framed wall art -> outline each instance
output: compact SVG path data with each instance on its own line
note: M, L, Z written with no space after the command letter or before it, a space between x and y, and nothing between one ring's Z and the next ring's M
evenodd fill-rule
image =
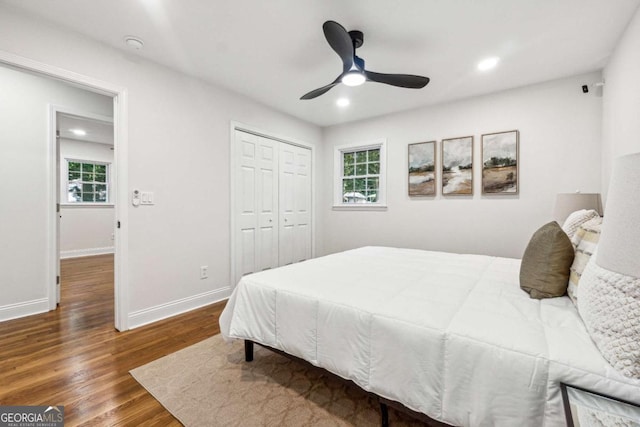
M443 139L442 144L442 195L473 195L473 136L457 138L447 139Z
M436 141L408 144L408 192L409 196L436 196Z
M482 134L482 194L518 194L518 174L519 134L518 130L509 131L487 134Z

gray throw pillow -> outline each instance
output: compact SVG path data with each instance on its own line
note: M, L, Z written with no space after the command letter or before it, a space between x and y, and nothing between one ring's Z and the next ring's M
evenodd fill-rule
M562 296L566 293L571 267L574 257L574 249L570 239L557 222L553 221L539 228L533 235L523 255L520 271L520 287L529 294L531 298L540 299Z

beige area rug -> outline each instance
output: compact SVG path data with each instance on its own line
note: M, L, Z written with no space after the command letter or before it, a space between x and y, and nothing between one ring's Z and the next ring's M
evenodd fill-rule
M254 362L244 362L244 342L225 343L219 334L208 339L131 371L131 375L170 412L186 426L380 426L379 406L377 401L361 390L329 376L312 367L277 354L255 345ZM423 426L424 424L390 408L389 417L391 426Z

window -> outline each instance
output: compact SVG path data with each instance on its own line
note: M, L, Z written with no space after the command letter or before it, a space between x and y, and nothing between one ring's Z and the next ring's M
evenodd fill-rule
M385 177L385 152L384 141L379 143L362 146L345 146L336 148L335 162L336 174L336 191L334 203L334 207L366 208L385 207L384 187Z
M105 163L86 161L67 160L67 203L109 203L109 164Z

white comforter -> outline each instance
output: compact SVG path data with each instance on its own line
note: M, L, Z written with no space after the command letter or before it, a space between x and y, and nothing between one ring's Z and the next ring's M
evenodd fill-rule
M589 337L575 307L567 297L533 301L519 286L519 260L475 255L465 255L380 247L365 247L243 277L233 293L220 319L222 334L227 338L249 339L287 352L353 381L365 389L452 425L473 426L565 426L559 381L640 403L640 381L625 378L607 364Z

